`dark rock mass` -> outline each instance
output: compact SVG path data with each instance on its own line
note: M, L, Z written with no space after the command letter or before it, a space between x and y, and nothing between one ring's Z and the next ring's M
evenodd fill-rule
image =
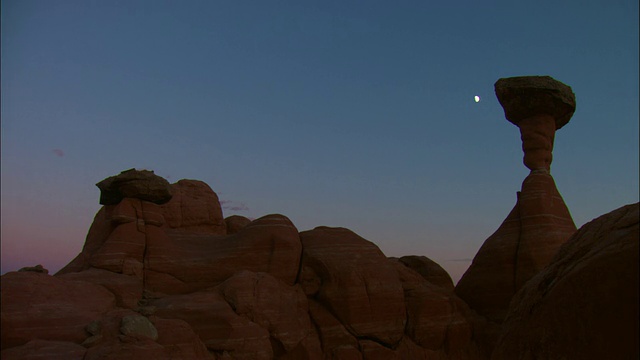
M107 178L96 184L101 192L99 204L104 205L113 205L117 204L124 198L134 198L143 200L158 204L163 204L170 200L172 195L170 185L167 180L159 176L155 175L153 171L130 169L122 172L118 175Z

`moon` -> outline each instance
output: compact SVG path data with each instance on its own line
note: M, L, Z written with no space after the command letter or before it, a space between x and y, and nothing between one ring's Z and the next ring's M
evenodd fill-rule
M480 100L480 97L476 95L475 97L474 95L474 100L477 104Z

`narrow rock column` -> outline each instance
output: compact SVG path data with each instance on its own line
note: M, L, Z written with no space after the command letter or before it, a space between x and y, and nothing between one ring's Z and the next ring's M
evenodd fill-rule
M570 87L548 76L525 76L499 79L495 85L495 91L498 99L504 110L506 119L520 128L524 157L523 162L531 171L542 170L549 171L552 160L552 154L555 132L569 122L575 110L575 96Z
M558 249L577 229L550 173L555 131L568 123L575 110L575 97L570 87L547 76L525 76L498 80L495 85L496 94L505 112L505 118L520 128L524 156L524 164L532 171L524 180L514 208L496 231L485 241L468 269L455 287L456 294L468 303L470 307L493 322L502 323L512 297L521 287L548 264Z

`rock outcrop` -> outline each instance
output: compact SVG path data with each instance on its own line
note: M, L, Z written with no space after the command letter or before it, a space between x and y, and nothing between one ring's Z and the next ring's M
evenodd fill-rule
M452 283L445 271L426 257L408 257L398 260L388 259L377 246L347 229L322 227L300 233L287 217L273 213L252 221L242 217L223 218L218 197L205 183L193 180L182 180L170 186L171 200L159 205L142 196L109 201L97 212L81 253L53 277L38 266L2 276L2 357L54 356L89 359L117 358L200 359L346 359L350 358L481 359L487 357L474 342L474 322L477 318L452 291ZM137 179L135 188L147 188L134 170L122 173ZM48 309L47 317L31 310L35 307ZM158 182L154 175L148 177L150 189ZM120 193L134 194L130 189Z
M640 357L639 344L639 258L640 218L639 203L620 208L600 217L585 225L561 247L550 265L528 282L514 298L502 328L502 333L491 359L636 359Z
M101 192L99 201L101 205L111 205L118 204L123 198L135 198L159 204L163 204L170 200L172 196L170 185L167 180L159 176L155 175L153 171L130 169L122 172L118 175L107 178L96 184Z
M499 80L495 86L497 96L504 108L507 119L520 128L523 142L524 162L531 172L524 181L515 206L496 232L485 241L469 268L457 284L455 291L473 309L493 322L500 323L504 318L513 295L529 280L548 264L557 250L577 229L549 171L552 158L554 132L568 122L575 108L575 99L571 88L549 77L519 77Z

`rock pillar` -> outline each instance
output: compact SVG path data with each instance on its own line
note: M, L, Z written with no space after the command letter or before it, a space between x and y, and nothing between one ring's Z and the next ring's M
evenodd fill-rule
M570 87L547 76L524 76L497 80L495 87L496 95L505 112L506 119L520 128L524 157L523 162L531 171L524 181L515 206L496 232L485 241L469 268L456 286L456 293L477 312L492 321L499 323L503 321L513 295L530 279L548 264L557 250L577 229L550 173L555 132L568 123L575 110L575 97Z

